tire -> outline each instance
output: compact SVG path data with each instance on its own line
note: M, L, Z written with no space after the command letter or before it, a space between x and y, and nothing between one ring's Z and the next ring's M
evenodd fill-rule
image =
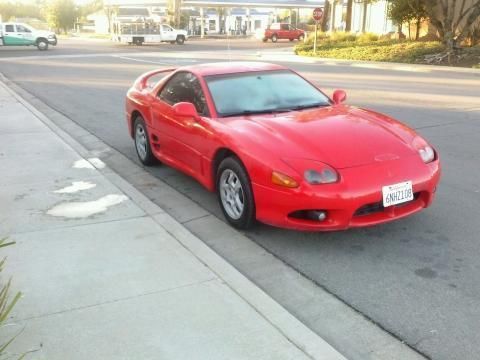
M303 34L298 37L298 41L304 41L304 35Z
M255 204L250 180L248 174L239 160L235 157L227 157L219 165L216 176L216 185L218 201L224 215L229 224L236 228L245 230L251 228L255 223Z
M268 40L268 38L263 38L262 40L263 42L267 42Z
M134 122L134 129L133 127L135 148L138 157L140 161L143 165L148 166L154 165L157 161L152 152L147 128L144 120L141 116L137 116Z
M271 41L275 43L277 42L278 38L276 34L273 34L271 38Z
M177 43L175 42L177 41L170 41L170 45L171 43L172 45Z
M39 51L44 51L48 50L49 44L47 40L43 38L41 38L37 40L36 45Z
M185 41L185 37L183 35L179 35L178 37L177 35L176 42L179 45L183 45Z

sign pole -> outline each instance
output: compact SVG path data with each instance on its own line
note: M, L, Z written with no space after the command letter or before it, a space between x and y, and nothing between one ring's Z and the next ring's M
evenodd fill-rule
M313 12L313 18L315 21L315 25L314 44L314 55L316 55L317 45L317 37L318 25L321 20L322 20L323 16L323 9L321 8L315 8Z

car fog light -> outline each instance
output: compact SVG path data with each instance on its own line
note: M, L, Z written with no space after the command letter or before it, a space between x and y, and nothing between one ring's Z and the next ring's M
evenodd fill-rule
M311 220L324 221L327 217L327 215L325 211L321 210L313 210L308 212L308 216Z

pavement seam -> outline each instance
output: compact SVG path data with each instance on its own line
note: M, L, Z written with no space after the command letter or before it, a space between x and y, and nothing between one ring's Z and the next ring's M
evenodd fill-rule
M213 278L195 282L190 283L178 286L155 291L148 292L130 296L121 298L114 299L102 302L76 307L71 308L59 311L23 318L16 319L15 321L18 322L34 320L66 313L87 309L96 307L106 305L127 301L143 297L161 294L197 285L201 285L209 282L218 281L219 279L214 272L215 277Z
M27 235L31 233L49 232L53 231L84 227L91 225L98 225L112 223L128 221L139 219L148 218L150 215L146 214L142 216L136 216L121 218L121 219L92 222L81 224L63 226L59 226L43 229L15 232L10 234L11 237L14 237L16 235Z

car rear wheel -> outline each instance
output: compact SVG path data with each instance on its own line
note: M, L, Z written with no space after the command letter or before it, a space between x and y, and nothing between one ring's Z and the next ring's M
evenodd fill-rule
M179 46L180 45L184 44L185 41L185 37L181 35L179 35L178 37L177 35L176 42Z
M38 39L37 42L36 47L37 45L38 50L43 51L48 50L49 43L48 42L46 39Z
M268 38L262 38L263 43L264 42L267 42L268 40Z
M134 128L134 139L136 152L138 157L142 164L146 166L152 165L156 163L156 159L153 154L151 150L150 142L147 128L145 122L141 116L139 116L135 119Z
M247 229L252 227L255 222L255 205L253 195L249 178L247 173L240 161L234 157L228 157L221 162L217 172L216 179L217 193L220 206L225 217L232 226L239 229Z
M273 36L272 34L271 41L275 43L275 41L276 43L278 39L277 35L274 34Z

